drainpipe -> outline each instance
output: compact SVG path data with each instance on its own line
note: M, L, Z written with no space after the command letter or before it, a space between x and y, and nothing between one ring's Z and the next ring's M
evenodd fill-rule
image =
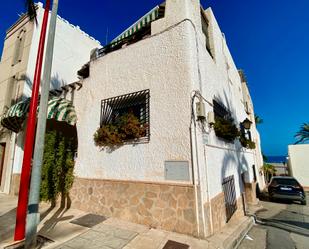
M189 130L190 132L190 138L191 156L192 172L193 186L194 184L195 204L196 218L197 226L197 232L199 237L205 238L205 223L203 205L202 200L202 196L200 184L199 160L198 155L198 144L197 139L196 124L193 104L194 106L194 100L197 96L194 94L191 99L191 106L192 114L190 126ZM195 146L195 151L193 147L193 146ZM193 124L194 127L192 127L192 122Z

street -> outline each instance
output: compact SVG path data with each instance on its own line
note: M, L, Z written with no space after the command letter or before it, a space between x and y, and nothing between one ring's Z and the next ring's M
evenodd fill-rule
M257 224L251 229L238 248L241 249L260 249L264 248L271 249L309 249L309 206L304 206L297 203L275 202L271 202L267 200L259 201L263 208L256 213L257 219ZM309 194L307 191L307 202L308 204Z

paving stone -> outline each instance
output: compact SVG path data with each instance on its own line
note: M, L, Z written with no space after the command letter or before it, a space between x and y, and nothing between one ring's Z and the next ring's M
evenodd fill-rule
M87 214L83 216L69 222L77 225L84 226L90 228L106 220L106 217L100 215L92 214Z

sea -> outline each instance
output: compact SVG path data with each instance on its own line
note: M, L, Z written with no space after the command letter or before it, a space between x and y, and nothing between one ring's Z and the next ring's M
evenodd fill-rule
M267 162L270 163L282 163L287 161L286 156L267 156Z

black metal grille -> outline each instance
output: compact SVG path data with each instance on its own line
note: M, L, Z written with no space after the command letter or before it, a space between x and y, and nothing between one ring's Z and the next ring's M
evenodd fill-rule
M226 222L228 222L234 213L237 209L236 191L235 190L234 176L233 175L223 179L222 185L225 199L226 215Z
M213 102L213 108L215 116L215 118L219 117L227 120L231 118L231 114L229 110L222 104L217 100L214 99Z
M150 93L149 89L144 90L123 95L111 98L105 99L101 101L101 110L100 125L101 127L108 124L112 124L118 117L126 113L131 112L138 118L141 124L146 125L146 134L144 138L145 141L145 137L149 141L150 134L150 130L149 125L150 125L149 112L149 103Z

